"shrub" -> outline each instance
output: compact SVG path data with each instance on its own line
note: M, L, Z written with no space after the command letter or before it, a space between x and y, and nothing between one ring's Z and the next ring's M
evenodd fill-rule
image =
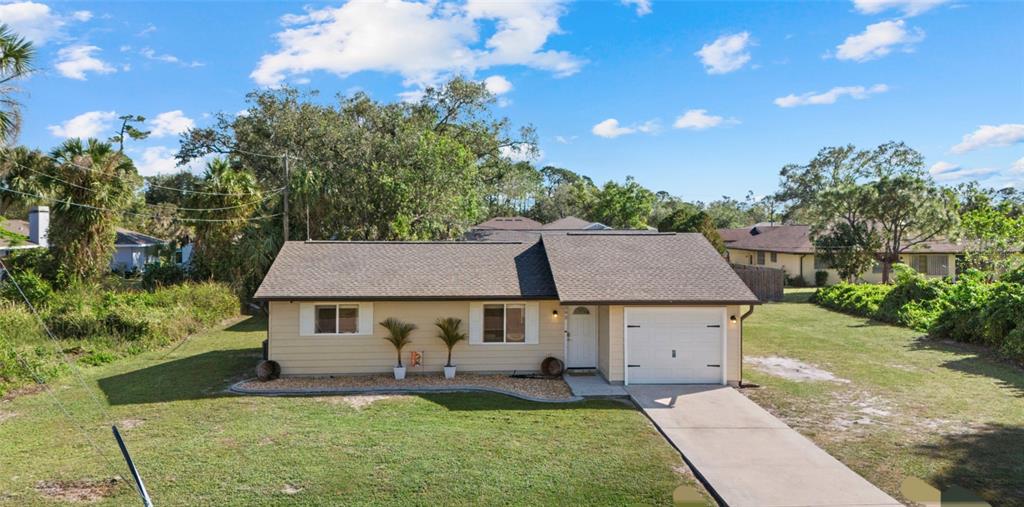
M1024 285L1013 283L1000 282L993 285L988 303L985 307L982 316L984 322L983 335L987 344L999 347L1002 352L1018 359L1024 359L1022 347L1024 347Z
M274 361L265 360L259 362L256 368L256 374L259 381L266 381L273 380L279 377L280 373L280 367L278 363Z
M827 285L828 275L827 271L820 270L815 272L815 285L818 287L823 287Z
M47 305L53 294L53 290L50 284L33 270L23 270L14 275L9 275L9 278L0 283L0 297L13 302L22 303L24 299L21 294L30 301L33 306L38 307ZM17 290L20 286L21 291Z
M936 317L941 309L936 303L943 295L950 285L941 279L928 279L911 268L902 264L893 264L894 283L892 289L881 303L874 318L887 322L901 324L921 330L926 330L931 321ZM903 307L912 302L916 304L915 308L904 311ZM908 326L911 321L916 322L917 326Z
M823 287L816 290L812 300L822 306L847 313L868 317L874 317L880 304L893 288L887 285L853 284L841 282L832 286Z
M794 277L787 275L785 277L785 285L792 287L806 287L807 285L806 280L802 276L798 275Z
M161 261L154 263L148 264L145 269L142 279L142 284L144 288L151 291L159 287L175 285L180 284L188 280L189 275L187 270L181 266L175 263Z
M930 335L937 338L952 339L957 341L978 343L982 341L981 331L984 327L984 318L983 313L990 297L992 284L986 282L986 274L971 270L961 274L957 283L951 284L944 293L939 311L928 330Z

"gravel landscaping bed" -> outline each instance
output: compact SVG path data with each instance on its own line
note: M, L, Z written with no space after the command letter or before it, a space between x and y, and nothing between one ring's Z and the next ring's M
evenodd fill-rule
M455 379L447 380L439 373L409 375L405 380L396 380L389 374L329 377L290 377L264 382L254 379L244 380L231 387L231 391L244 394L287 395L343 393L389 392L486 391L500 393L533 401L554 402L578 401L582 398L575 397L566 383L560 378L553 379L535 378L518 378L505 375L490 375L467 373L459 373Z

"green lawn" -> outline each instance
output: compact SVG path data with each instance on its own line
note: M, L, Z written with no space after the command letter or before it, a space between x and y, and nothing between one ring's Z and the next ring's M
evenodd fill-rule
M1024 505L1024 370L962 345L924 340L917 332L832 312L802 301L809 292L790 292L785 303L763 305L746 321L744 351L746 357L782 356L810 363L850 382L795 382L755 370L751 364L745 365L744 378L763 387L744 392L879 487L898 497L902 480L913 475L941 488L956 484L977 492L995 505Z
M618 401L596 401L577 404L536 404L497 395L453 394L388 398L358 407L347 397L269 398L233 396L223 391L231 382L252 372L266 325L262 319L249 319L225 329L197 336L170 350L150 352L109 365L84 369L88 390L69 377L54 387L57 396L92 437L111 463L100 458L44 392L0 402L0 503L18 505L57 503L54 494L103 493L100 504L132 504L136 499L128 482L110 488L97 481L127 473L108 429L114 419L122 428L156 505L346 504L365 505L535 505L554 504L603 505L670 505L672 491L681 484L695 485L679 457L641 413ZM87 391L92 391L108 408L101 411Z

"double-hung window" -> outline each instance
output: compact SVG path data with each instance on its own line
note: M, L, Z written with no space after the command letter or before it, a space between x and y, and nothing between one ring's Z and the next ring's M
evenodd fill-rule
M757 264L760 265L764 265L765 263L765 252L763 251L758 251L756 255L757 255Z
M482 339L483 343L526 343L526 309L524 304L483 304L483 334Z
M354 334L358 333L359 312L359 305L331 304L325 305L316 305L314 309L314 334L321 334L332 335L343 334Z

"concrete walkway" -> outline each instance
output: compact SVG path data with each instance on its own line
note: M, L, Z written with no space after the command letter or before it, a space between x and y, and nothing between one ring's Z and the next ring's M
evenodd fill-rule
M675 386L633 385L625 388L631 397L655 423L725 504L732 507L831 506L897 506L901 504L851 470L810 441L732 388L719 386Z
M563 375L563 379L570 388L574 396L583 397L626 397L627 393L622 385L614 385L607 382L604 378L597 374L579 374L567 373Z

